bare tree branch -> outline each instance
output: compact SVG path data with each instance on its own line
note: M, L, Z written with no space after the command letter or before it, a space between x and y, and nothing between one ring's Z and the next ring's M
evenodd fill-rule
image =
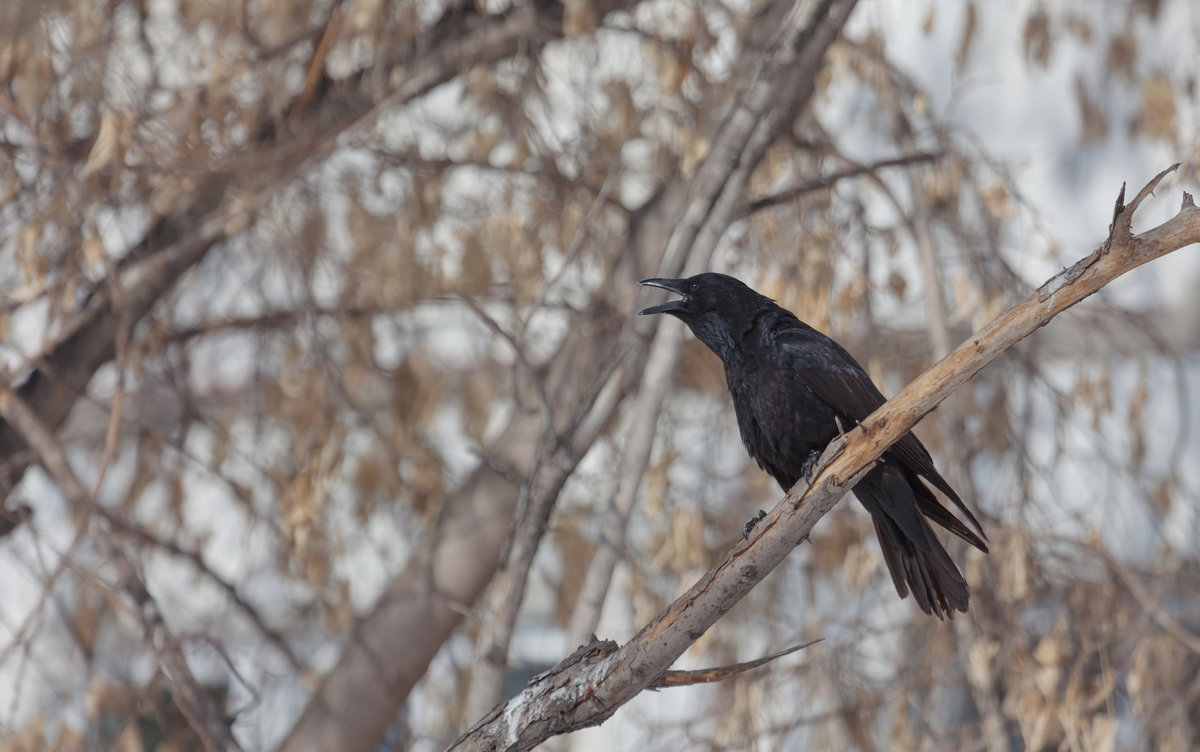
M832 187L843 180L867 174L873 174L880 170L893 167L906 166L936 161L944 155L940 152L919 152L911 154L879 161L864 165L855 165L787 189L751 201L745 208L744 214L749 215L769 208L787 203L807 194Z
M822 640L817 639L753 660L716 668L686 671L666 671L648 688L655 689L719 682L729 679L753 669L761 667L777 659L797 652Z
M1131 231L1132 216L1140 204L1175 166L1157 175L1127 207L1119 200L1110 236L1100 248L1043 284L1033 294L987 325L901 391L856 428L829 444L810 488L795 486L755 528L751 539L739 542L726 557L620 650L583 658L567 669L551 671L490 715L450 748L462 750L527 750L553 735L598 724L656 680L709 627L773 570L889 447L964 382L1013 345L1060 313L1130 270L1184 246L1200 242L1200 211L1185 192L1181 211L1168 222L1135 236Z

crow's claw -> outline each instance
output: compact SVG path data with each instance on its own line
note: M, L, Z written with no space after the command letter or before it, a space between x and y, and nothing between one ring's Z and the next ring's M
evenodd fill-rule
M755 516L754 516L745 523L743 530L743 539L748 539L749 534L757 524L760 521L767 515L763 510L758 510Z
M801 474L806 481L811 487L812 481L813 473L820 459L821 453L815 449L811 451L801 467Z

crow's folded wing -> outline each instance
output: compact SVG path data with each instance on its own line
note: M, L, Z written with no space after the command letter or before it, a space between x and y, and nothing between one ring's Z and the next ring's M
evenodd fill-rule
M844 420L843 428L848 431L885 403L886 399L866 372L848 352L833 340L800 321L775 331L775 339L799 377ZM926 478L947 496L981 533L982 526L949 484L938 472L929 453L916 436L910 432L899 439L886 453L913 472Z

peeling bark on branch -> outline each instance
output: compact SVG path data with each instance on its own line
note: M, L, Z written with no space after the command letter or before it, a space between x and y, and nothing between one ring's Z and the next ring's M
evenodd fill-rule
M901 391L855 429L829 444L810 488L799 482L754 529L752 538L738 543L715 567L619 650L577 651L571 662L535 679L530 687L496 710L450 747L457 750L527 750L550 736L601 723L626 702L659 679L672 663L721 616L774 569L886 450L951 393L999 355L1064 310L1092 294L1126 272L1184 246L1200 242L1200 211L1185 192L1181 211L1168 222L1134 236L1130 224L1138 206L1176 165L1156 176L1127 207L1120 200L1109 238L1100 248L1037 289L1030 296L987 325Z

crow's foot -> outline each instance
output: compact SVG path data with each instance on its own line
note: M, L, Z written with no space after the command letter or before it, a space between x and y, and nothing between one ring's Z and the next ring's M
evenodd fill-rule
M760 521L767 515L763 510L758 510L757 514L746 522L743 529L743 539L748 539L749 534L757 524Z
M801 472L803 477L811 487L812 481L813 474L821 455L819 451L815 449L811 451L801 467Z

